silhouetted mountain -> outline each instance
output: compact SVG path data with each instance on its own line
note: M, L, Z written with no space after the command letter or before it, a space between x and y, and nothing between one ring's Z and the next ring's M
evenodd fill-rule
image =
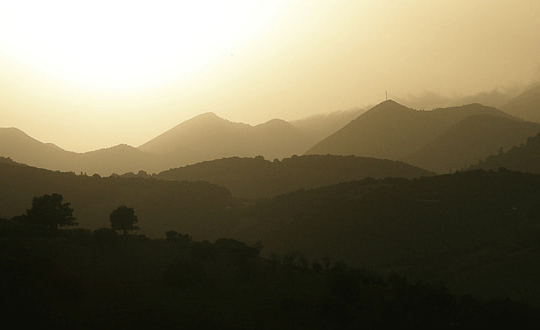
M91 174L96 173L107 175L114 173L119 174L130 172L137 172L141 170L152 172L156 172L163 169L165 165L159 156L148 154L138 149L125 144L121 144L110 148L106 148L81 154L77 154L75 166L83 172Z
M169 161L177 166L191 164L202 161L234 156L249 157L261 155L269 159L280 158L303 152L308 145L308 139L301 131L285 121L276 119L256 126L240 123L235 123L221 118L212 113L206 113L193 118L182 123L139 147L143 151L166 157Z
M540 174L540 133L535 136L528 138L525 144L521 144L520 146L515 146L509 150L488 156L485 160L481 160L478 164L471 166L470 169L482 169L489 170L503 168L515 171L519 171Z
M509 102L501 108L509 114L530 121L540 123L540 84L536 84L518 96L509 101Z
M430 172L401 162L353 156L311 155L305 156L285 158L281 161L276 160L272 162L266 160L262 157L248 158L235 157L203 162L162 172L154 177L169 180L207 181L228 188L235 197L252 198L269 197L301 189L308 189L347 181L358 180L366 178L404 177L408 178L432 175Z
M393 101L388 100L372 108L344 127L308 150L305 154L324 154L353 155L392 159L400 159L420 148L451 127L469 116L485 114L506 117L511 117L499 110L478 104L474 104L457 107L445 108L428 111L419 111L408 108Z
M120 205L126 205L134 208L139 218L140 233L153 236L161 236L167 230L187 231L198 237L208 239L215 229L224 226L219 217L212 214L221 212L232 203L230 192L226 189L213 184L202 182L182 182L135 178L123 178L116 176L102 178L97 175L91 176L77 175L73 173L57 172L1 161L0 166L0 217L10 218L24 213L31 205L33 197L54 193L60 193L66 202L70 202L74 210L74 215L81 228L95 229L103 227L110 227L109 214Z
M29 136L21 130L14 128L0 128L0 156L9 157L15 161L18 162L40 167L47 168L54 170L68 170L66 165L73 161L75 153L66 151L52 144L45 144Z
M456 124L418 150L401 159L406 162L439 173L446 173L467 167L492 154L496 153L501 149L506 150L524 142L531 136L540 132L540 124L491 115L475 115L466 118Z
M43 143L29 136L20 130L15 128L0 128L0 156L9 157L15 161L37 167L61 171L69 171L78 173L82 172L92 174L109 175L113 173L121 174L126 172L144 170L151 172L157 172L162 170L168 168L158 156L148 154L125 144L112 147L84 153L78 153L66 151L55 145L50 143Z

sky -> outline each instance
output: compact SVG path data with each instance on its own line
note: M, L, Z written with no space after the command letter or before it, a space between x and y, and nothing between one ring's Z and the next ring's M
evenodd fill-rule
M484 92L516 90L540 80L540 0L433 0L231 1L116 1L25 1L0 0L0 127L16 127L42 142L53 143L67 150L82 152L113 146L122 143L138 146L186 120L208 111L231 121L258 124L274 118L293 120L313 115L379 104L386 97L403 100L429 96L460 97Z

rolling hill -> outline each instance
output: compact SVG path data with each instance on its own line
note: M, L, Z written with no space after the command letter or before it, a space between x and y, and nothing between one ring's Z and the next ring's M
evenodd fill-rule
M24 213L31 206L32 198L46 194L59 193L64 197L64 201L71 203L80 228L94 229L110 227L109 214L120 205L132 206L139 218L140 233L155 237L162 237L168 229L186 232L204 239L215 238L211 233L225 225L213 213L221 212L233 203L228 189L204 182L180 182L151 179L112 177L102 178L96 175L90 176L46 170L15 163L5 158L0 164L0 217L11 218Z
M248 158L235 157L203 162L162 172L154 176L156 178L170 180L207 181L228 188L235 197L250 198L267 198L301 189L309 189L343 182L367 178L404 177L408 178L432 175L434 174L424 170L398 161L385 160L354 156L308 155L306 156L295 156L271 162L262 157Z
M451 292L466 293L485 298L508 297L531 302L540 307L540 287L537 280L537 271L540 266L540 252L537 245L540 237L539 216L540 176L502 170L497 172L477 170L413 179L397 179L363 180L281 195L241 210L230 209L229 221L238 223L237 230L229 236L241 240L262 241L265 246L265 253L273 252L286 255L295 251L312 260L326 257L332 260L342 260L349 264L385 271L397 271L420 281L425 280L446 286Z

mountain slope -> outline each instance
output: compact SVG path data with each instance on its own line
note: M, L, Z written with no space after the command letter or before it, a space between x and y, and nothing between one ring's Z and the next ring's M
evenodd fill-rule
M0 156L9 157L17 162L52 170L76 172L77 173L84 172L90 174L96 173L102 175L108 176L114 173L121 174L127 172L137 172L140 170L153 171L157 172L167 168L160 164L161 160L157 157L149 154L127 145L119 145L114 147L102 149L85 153L78 153L66 151L53 144L47 143L43 143L29 136L20 130L15 128L0 128Z
M535 136L527 138L526 143L519 146L516 146L505 152L491 155L477 164L470 167L471 170L476 169L494 170L495 169L504 168L515 171L519 171L540 174L540 134L535 135Z
M525 142L527 138L540 132L540 124L511 119L503 117L488 115L475 115L464 119L440 135L418 150L401 159L405 162L439 173L445 173L471 165L503 148L505 150Z
M310 140L310 146L314 145L343 127L367 110L367 109L354 108L349 110L332 112L333 113L315 115L300 119L291 121L290 123L301 130L305 134L307 135Z
M71 163L76 155L75 153L66 151L54 145L43 143L31 137L22 131L16 128L0 128L0 156L9 157L18 162L40 167L56 170L68 170L66 164Z
M473 104L457 107L445 108L428 111L419 111L408 108L393 101L388 100L372 108L338 131L308 150L305 154L329 154L367 156L379 158L400 159L426 144L439 135L463 119L470 116L484 114L506 117L511 117L499 110L477 104Z
M531 301L540 306L540 287L537 280L540 252L536 244L540 235L539 218L540 176L508 171L466 171L448 175L441 175L408 180L402 179L365 180L340 184L278 196L269 201L262 202L238 213L239 222L245 226L235 233L235 239L261 240L265 245L265 250L286 254L297 250L310 259L327 258L373 269L404 272L413 278L442 284L450 290L491 298L502 296Z
M202 161L234 156L247 157L262 155L268 159L281 158L302 152L308 145L308 139L301 131L285 121L279 120L274 120L256 126L240 123L235 123L221 118L212 113L206 113L186 121L137 148L143 151L164 156L172 163L178 166L190 164Z
M154 176L157 178L169 180L207 181L228 188L235 197L252 198L269 198L279 194L290 192L301 189L309 189L342 182L367 178L404 177L408 178L432 175L433 173L401 162L353 156L311 155L305 156L286 158L281 161L270 162L261 157L249 158L227 158L199 163L166 171Z
M517 117L530 121L540 123L540 83L535 85L518 96L514 98L502 107L503 110L508 113Z

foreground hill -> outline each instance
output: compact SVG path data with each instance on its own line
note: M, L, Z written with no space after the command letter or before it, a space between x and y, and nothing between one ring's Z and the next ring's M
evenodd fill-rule
M213 226L221 226L221 222L213 223L209 219L220 219L212 213L219 213L232 204L230 193L224 188L204 182L170 182L152 179L110 177L102 178L96 175L92 177L70 173L55 172L3 161L0 165L0 217L9 218L22 214L31 206L32 198L46 194L57 193L61 194L66 202L70 202L80 227L91 229L110 227L109 214L120 205L126 205L134 208L139 218L140 233L151 236L162 236L166 230L188 231L198 237L208 238L207 234L213 231Z
M279 119L275 119L260 125L252 126L247 124L231 122L221 118L212 113L206 113L186 121L146 143L138 147L140 150L158 155L164 156L177 166L192 164L197 162L233 156L246 157L253 157L261 155L269 159L288 157L294 154L303 152L309 145L309 139L300 130L289 123Z
M252 198L267 198L301 189L309 189L342 182L362 179L368 177L376 178L395 177L404 177L408 178L432 175L430 172L401 162L354 156L310 155L306 156L295 156L271 162L266 160L262 157L248 158L233 157L199 163L162 172L154 177L169 180L207 181L228 188L235 197Z
M515 171L519 171L540 174L540 133L535 136L527 138L526 144L522 144L518 147L514 147L509 150L488 156L485 160L481 160L478 164L473 165L468 169L482 169L489 170L503 168Z
M540 123L540 84L536 84L521 94L511 100L502 107L503 110L508 113L517 117L530 121Z
M405 162L439 173L446 173L467 167L490 155L495 154L502 149L507 150L526 141L528 137L532 136L540 132L540 124L491 115L475 115L466 118L456 124L418 150L402 158Z
M419 279L442 283L454 292L468 293L487 298L504 296L531 301L540 306L540 286L537 280L537 271L540 266L540 251L538 247L540 236L540 176L507 171L492 172L470 171L415 179L399 179L365 180L340 184L307 191L300 191L275 197L272 201L262 202L249 208L231 212L230 217L242 225L233 235L239 240L262 240L266 251L285 253L298 250L312 260L324 257L374 269L399 271Z
M429 142L460 121L473 115L492 115L510 118L510 116L497 109L483 106L479 104L474 104L457 107L445 108L428 111L419 111L408 108L393 101L388 100L372 108L344 127L308 150L305 154L323 154L352 155L391 159L400 159L415 151Z

